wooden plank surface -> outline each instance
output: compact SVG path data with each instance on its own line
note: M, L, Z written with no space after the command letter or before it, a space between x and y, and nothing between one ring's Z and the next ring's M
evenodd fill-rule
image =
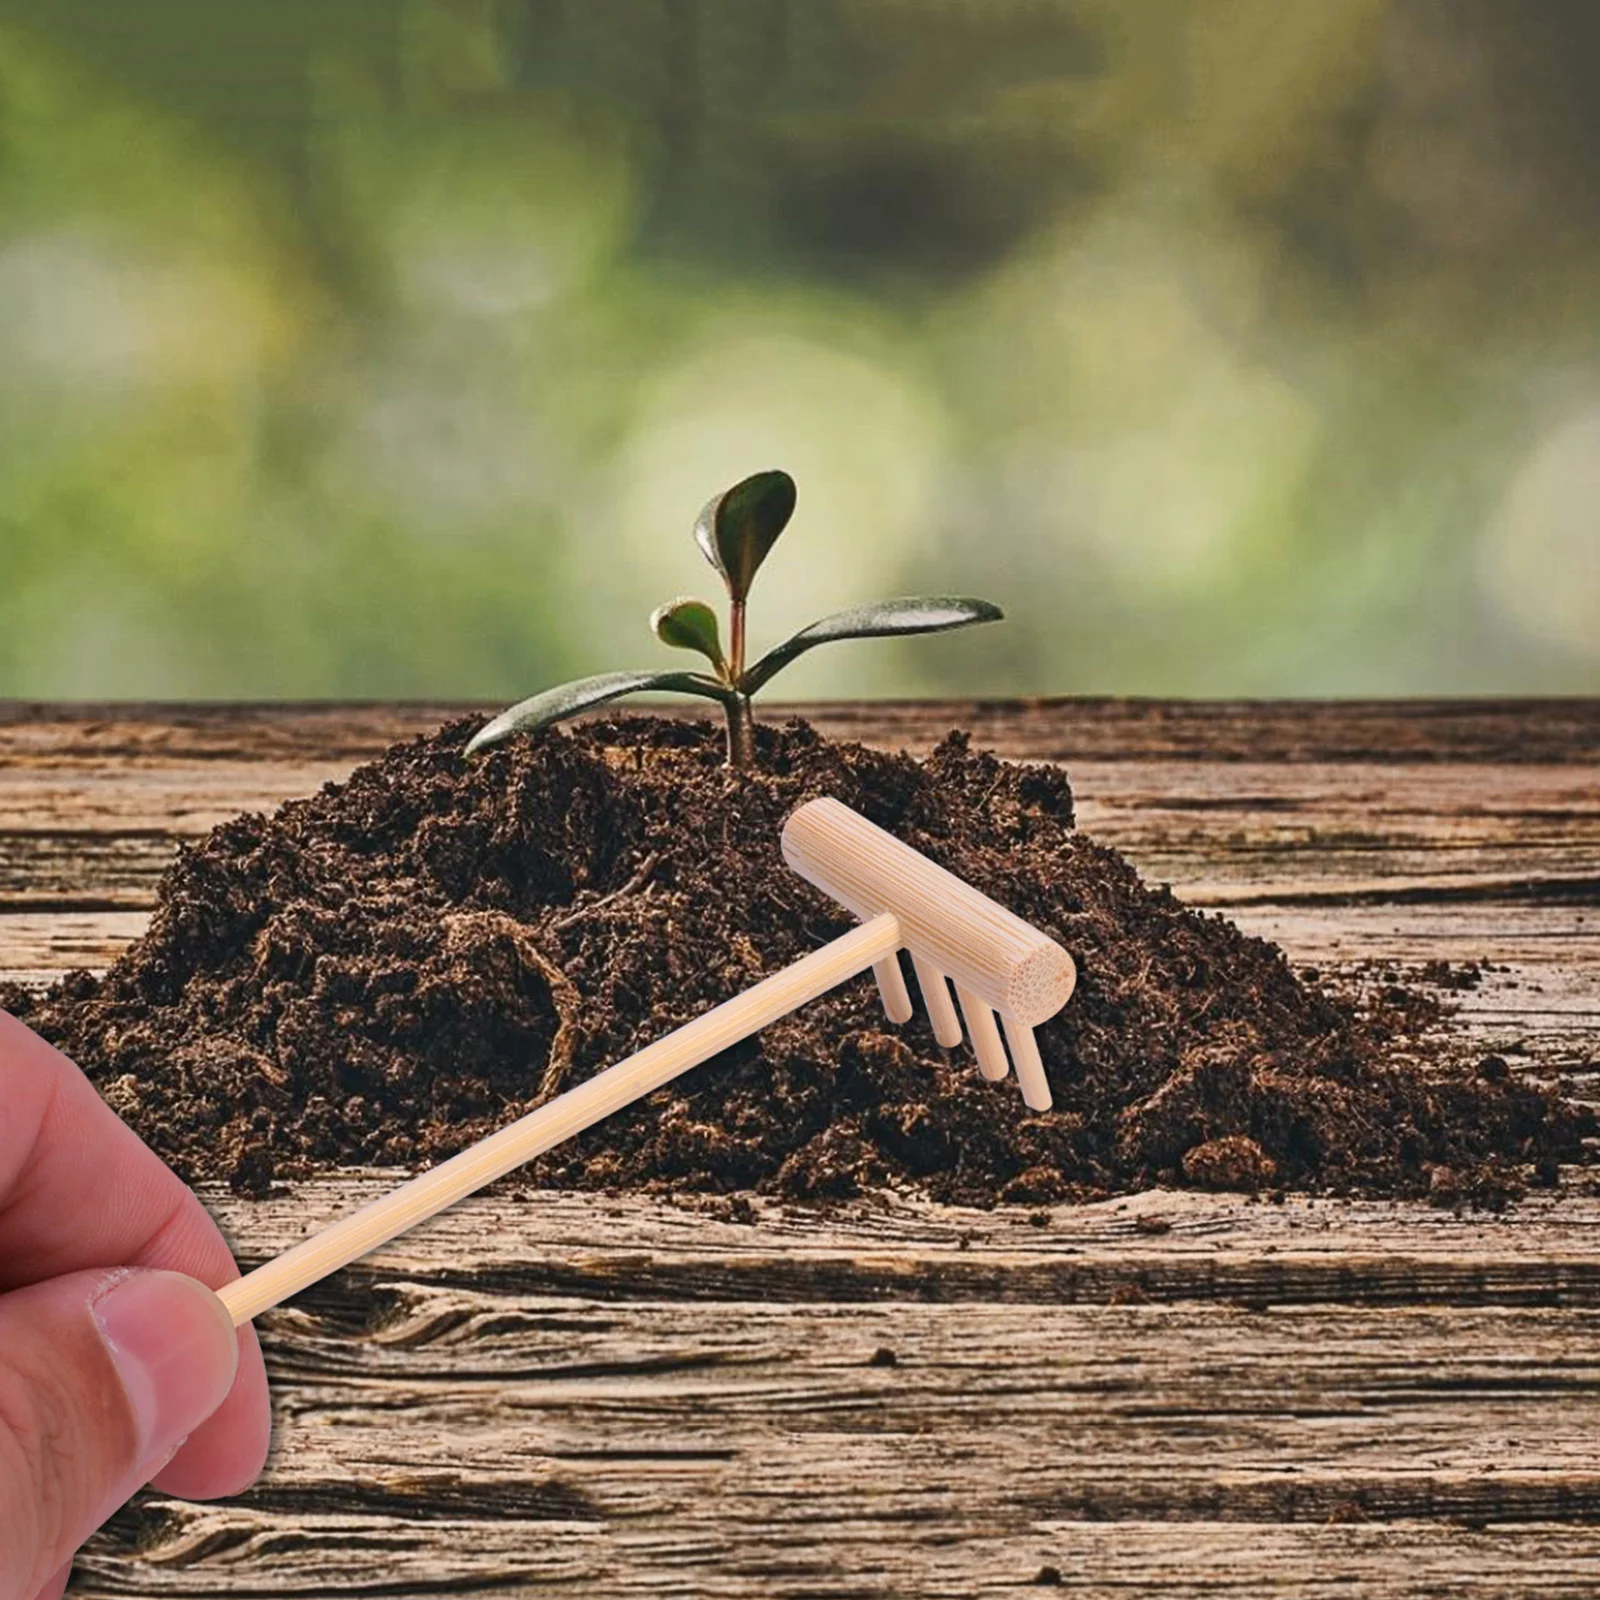
M701 1202L542 1194L473 1199L263 1320L278 1428L267 1475L239 1501L200 1508L143 1495L83 1553L72 1592L86 1596L472 1592L646 1595L995 1595L1063 1588L1082 1594L1592 1595L1600 1585L1600 1201L1588 1173L1571 1173L1561 1195L1527 1200L1497 1218L1406 1206L1152 1194L1089 1207L977 1212L884 1197L827 1209L757 1203L748 1222ZM1461 1024L1523 1071L1561 1070L1591 1093L1600 1081L1600 703L1182 705L1109 701L804 707L827 732L921 752L958 724L1003 754L1066 762L1086 829L1127 851L1148 876L1283 943L1298 962L1349 975L1441 959L1492 964L1461 1001ZM270 808L449 714L445 707L46 707L0 706L0 974L34 982L110 960L141 928L175 844L242 810ZM257 1203L208 1187L204 1196L247 1266L379 1191L400 1175L346 1170Z

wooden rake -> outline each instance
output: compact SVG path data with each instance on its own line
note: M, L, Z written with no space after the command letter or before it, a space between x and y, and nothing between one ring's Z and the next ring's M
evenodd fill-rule
M825 992L872 967L890 1021L903 1024L913 1013L896 952L908 948L938 1043L959 1046L963 1034L946 979L952 979L982 1073L991 1081L1005 1078L1009 1066L995 1018L1000 1017L1025 1103L1036 1112L1050 1108L1051 1098L1032 1028L1058 1011L1073 991L1077 972L1069 955L1056 942L833 798L805 802L789 815L782 833L782 852L790 867L862 919L858 927L318 1233L217 1291L237 1326L242 1324Z

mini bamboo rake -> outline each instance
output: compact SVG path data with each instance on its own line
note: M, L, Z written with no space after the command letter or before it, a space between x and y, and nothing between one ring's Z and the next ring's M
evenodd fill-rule
M862 919L858 927L322 1231L217 1291L238 1326L811 1000L871 967L889 1020L902 1024L914 1014L896 952L908 949L937 1041L946 1048L960 1045L963 1033L947 980L952 980L983 1077L997 1081L1007 1076L1008 1060L995 1017L1000 1018L1026 1106L1045 1111L1052 1101L1032 1028L1064 1006L1076 983L1075 964L1059 944L833 798L802 803L786 820L781 841L784 858L795 871Z

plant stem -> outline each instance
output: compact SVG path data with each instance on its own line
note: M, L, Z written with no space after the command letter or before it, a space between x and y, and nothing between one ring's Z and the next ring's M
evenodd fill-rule
M730 599L730 651L729 670L732 683L737 685L744 672L746 645L746 601L742 599Z
M749 770L753 765L754 756L753 737L753 717L750 697L736 693L724 702L727 733L727 765L736 770Z
M753 765L753 714L750 697L739 692L737 687L744 673L746 646L746 601L741 598L730 598L730 632L729 677L735 692L725 706L727 725L727 765L737 770L749 770Z

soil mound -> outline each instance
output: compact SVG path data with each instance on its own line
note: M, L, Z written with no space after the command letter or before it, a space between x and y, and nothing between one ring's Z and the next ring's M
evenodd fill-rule
M782 865L780 823L802 798L832 793L1060 940L1080 964L1077 994L1038 1034L1057 1105L1029 1115L1013 1083L985 1084L965 1051L941 1051L922 1016L894 1029L863 976L501 1182L838 1196L889 1182L968 1204L1084 1197L1166 1183L1393 1195L1430 1193L1493 1199L1581 1154L1591 1115L1506 1073L1454 1060L1435 1013L1396 990L1367 1012L1296 976L1281 951L1142 883L1126 859L1074 830L1071 788L1059 769L1001 762L953 732L925 761L824 740L805 723L758 728L759 774L729 775L713 727L632 716L517 740L469 762L461 753L474 721L402 744L316 796L232 821L183 851L163 881L150 931L100 980L78 973L41 998L8 997L34 1027L78 1059L110 1104L185 1177L224 1176L247 1194L334 1163L427 1164L453 1152L846 929L845 914Z

